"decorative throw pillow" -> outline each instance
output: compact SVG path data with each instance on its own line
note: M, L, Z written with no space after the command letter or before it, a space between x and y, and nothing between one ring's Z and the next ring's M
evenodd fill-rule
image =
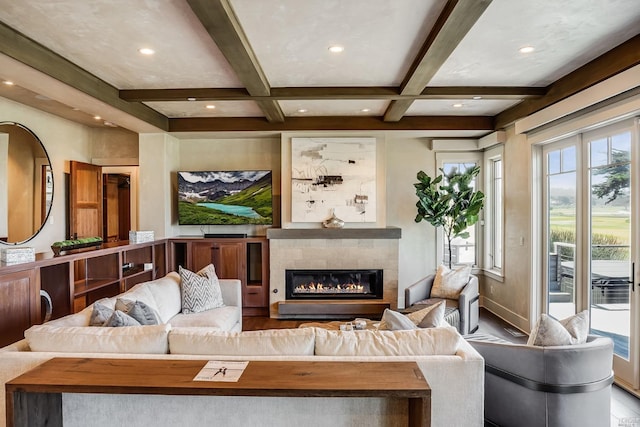
M159 324L159 317L155 310L142 301L135 301L119 298L116 301L115 309L123 312L136 320L142 325L154 325Z
M381 321L378 327L379 330L406 330L417 329L416 324L408 317L399 312L393 311L389 309L385 309L382 316Z
M225 305L223 300L222 293L218 278L213 264L209 264L202 269L196 274L203 276L209 279L211 285L211 289L213 296L213 304L214 308L221 307Z
M552 346L581 344L586 342L587 337L589 330L589 320L588 311L585 310L562 320L557 320L550 316L542 313L530 335L527 345L540 346Z
M440 265L437 270L431 292L431 298L440 298L457 299L460 293L469 281L469 277L471 273L471 266L469 265L461 266L454 269L450 269L443 265Z
M182 310L184 314L196 313L208 310L222 306L221 301L221 293L218 281L212 263L197 273L193 273L192 271L179 267L179 273L181 280L181 288ZM217 284L217 293L214 289ZM218 293L219 298L215 298Z
M93 304L93 310L91 315L90 320L89 326L103 326L110 318L113 314L114 310L101 304L97 302Z
M107 320L103 326L108 327L114 327L135 326L140 326L140 323L132 317L123 312L119 310L115 310L111 317Z
M407 316L410 320L420 328L431 328L443 325L446 305L445 301L439 301L438 303L428 306L423 309L410 313Z

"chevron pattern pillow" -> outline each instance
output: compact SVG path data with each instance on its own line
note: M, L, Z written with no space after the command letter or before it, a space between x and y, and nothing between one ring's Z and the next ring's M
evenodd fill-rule
M196 313L223 306L222 296L217 276L216 277L214 266L210 264L199 272L195 273L180 266L179 273L181 280L182 313L187 314Z

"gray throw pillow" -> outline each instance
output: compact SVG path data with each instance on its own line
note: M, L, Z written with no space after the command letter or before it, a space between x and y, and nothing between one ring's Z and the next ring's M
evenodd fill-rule
M134 301L118 298L116 302L115 308L125 313L136 320L142 325L154 325L159 324L159 317L155 310L142 301Z
M90 320L89 326L103 326L109 319L113 314L114 310L101 304L97 302L93 304L93 309Z
M389 309L385 309L382 316L378 329L383 330L409 330L419 328L413 322L413 321L403 314Z
M220 292L219 284L212 265L210 270L208 266L197 274L180 266L179 273L181 280L181 288L182 312L186 314L197 313L219 307L221 302L221 291L220 298L216 298L216 293L214 290L214 281L217 287ZM215 281L212 277L215 276Z
M115 310L111 317L107 321L104 325L106 327L114 327L135 326L140 326L139 322L130 316L123 312L119 310Z

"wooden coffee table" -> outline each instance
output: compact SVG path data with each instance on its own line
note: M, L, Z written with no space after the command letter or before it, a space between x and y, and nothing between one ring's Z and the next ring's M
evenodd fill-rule
M276 397L382 397L406 398L408 402L408 426L430 426L431 410L431 391L416 362L346 362L250 361L238 382L223 382L191 381L206 364L206 360L164 360L77 358L54 358L40 365L6 384L7 426L45 425L52 426L62 426L62 393L186 395Z

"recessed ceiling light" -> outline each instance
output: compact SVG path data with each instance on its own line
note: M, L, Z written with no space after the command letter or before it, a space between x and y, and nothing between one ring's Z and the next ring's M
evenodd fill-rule
M462 108L463 106L463 104L461 103L458 103L451 105L455 108Z
M110 127L116 127L118 126L113 123L108 121L104 121L104 125Z
M519 50L520 53L530 53L534 51L536 49L532 46L523 46L525 47L521 47Z
M196 98L194 97L188 97L187 100L190 101L196 101Z
M473 97L474 100L478 100L482 99L482 96L473 96Z
M14 85L14 82L8 80L4 80L6 81L3 81L3 84L10 86Z
M101 120L101 117L97 115L93 117L95 118L93 119L97 120Z
M140 54L147 55L153 55L155 52L156 51L150 48L141 48L138 50Z
M340 45L333 45L328 48L330 52L335 53L340 53L344 51L344 47Z
M364 112L364 113L372 111L368 108L364 108L360 110L362 111L360 112Z
M297 112L300 113L305 113L309 110L305 109L298 109Z
M209 104L211 105L206 105L206 108L209 109L215 109L216 107L215 105Z

